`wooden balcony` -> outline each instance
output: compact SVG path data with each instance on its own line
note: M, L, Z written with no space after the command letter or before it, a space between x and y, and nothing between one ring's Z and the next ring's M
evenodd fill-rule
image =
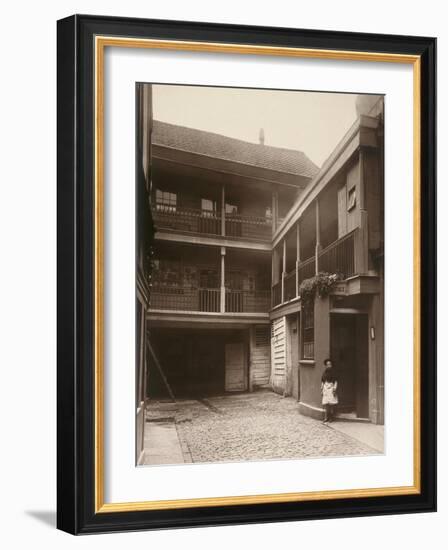
M314 256L298 264L297 268L283 274L282 280L272 286L272 308L285 303L297 297L299 288L302 281L316 275L316 272L338 273L341 279L346 279L356 274L364 273L362 261L363 255L359 252L365 245L360 237L358 228L354 231L335 241L319 252L317 266L316 265L316 259Z
M313 277L316 273L315 260L314 256L298 264L298 287L301 283L305 279Z
M270 290L263 290L251 291L226 289L225 308L225 312L242 313L249 313L268 312L270 307Z
M153 219L156 229L165 229L192 233L196 233L208 235L221 235L221 217L212 212L206 213L199 209L192 209L186 208L180 209L169 206L165 207L158 204L157 208L152 210Z
M355 273L355 236L358 230L354 230L343 237L332 243L319 253L318 262L319 272L336 273L340 274L341 278L345 279L354 275Z
M198 209L184 208L180 209L175 207L159 205L152 210L153 220L157 230L167 230L204 235L221 236L267 242L271 241L272 235L272 220L263 217L231 214L225 216L225 223L223 228L221 215L217 212L208 212Z
M254 291L223 289L225 297L223 301L224 311L221 311L221 289L213 288L188 288L177 286L165 286L153 285L150 294L150 309L159 310L190 311L194 312L249 313L268 313L270 305L270 291L256 290Z
M284 300L285 302L295 298L297 296L296 285L296 269L294 269L288 273L285 273L284 278Z
M280 281L272 286L272 307L276 307L276 306L281 304L282 302L282 282Z

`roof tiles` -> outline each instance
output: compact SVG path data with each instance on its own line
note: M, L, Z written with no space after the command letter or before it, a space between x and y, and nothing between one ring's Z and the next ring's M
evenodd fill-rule
M270 170L312 178L318 171L318 167L301 151L252 143L210 132L153 120L153 135L152 140L155 145L177 149L187 152L258 167Z

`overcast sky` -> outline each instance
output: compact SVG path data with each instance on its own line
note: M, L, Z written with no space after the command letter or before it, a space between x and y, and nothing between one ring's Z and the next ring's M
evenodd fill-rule
M320 167L356 119L355 94L277 91L168 85L154 85L153 90L153 119L208 131L256 143L259 141L260 128L264 128L266 145L290 148L302 151Z

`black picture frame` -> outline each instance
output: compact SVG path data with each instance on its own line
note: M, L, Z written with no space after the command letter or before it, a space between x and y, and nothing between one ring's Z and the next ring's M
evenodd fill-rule
M436 172L436 38L277 28L78 15L57 21L57 83L58 101L57 112L58 244L57 248L58 260L57 316L58 320L57 425L58 448L57 465L57 528L73 534L300 520L423 512L436 511ZM95 139L94 116L94 40L97 35L282 47L411 55L420 56L421 78L420 84L421 112L420 154L421 178L421 293L420 337L421 341L420 492L416 494L231 505L154 510L117 511L97 513L95 507L95 376L94 372L95 258L94 226L95 222L94 191Z

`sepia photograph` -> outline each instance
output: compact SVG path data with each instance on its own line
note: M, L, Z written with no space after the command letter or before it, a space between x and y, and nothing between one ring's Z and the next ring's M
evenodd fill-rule
M384 358L384 95L314 91L234 88L148 83L136 84L136 423L136 465L143 466L382 455L385 449Z

